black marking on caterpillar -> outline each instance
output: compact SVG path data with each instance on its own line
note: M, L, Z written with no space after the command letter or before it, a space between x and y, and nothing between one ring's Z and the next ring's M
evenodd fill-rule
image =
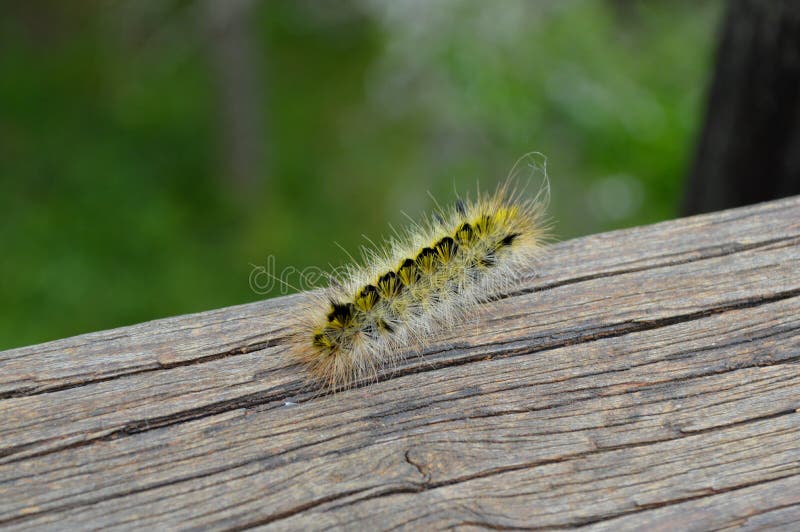
M476 199L460 198L449 208L442 208L402 234L385 242L381 248L362 248L364 263L350 265L345 274L315 298L300 318L293 355L308 371L314 382L329 390L346 388L361 380L376 379L379 373L396 364L403 356L421 350L439 332L457 326L495 293L517 281L521 272L529 271L542 250L549 231L544 213L549 199L549 185L545 174L543 186L535 197L527 198L507 182L490 195L478 193ZM544 170L544 159L538 154L529 154L519 161L536 170Z

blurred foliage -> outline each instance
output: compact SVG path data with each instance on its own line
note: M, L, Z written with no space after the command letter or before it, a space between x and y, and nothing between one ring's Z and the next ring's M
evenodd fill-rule
M314 2L285 0L253 3L246 19L255 51L252 68L262 81L257 107L248 111L263 125L264 163L252 171L260 185L249 191L233 185L225 174L225 148L220 139L220 80L209 65L209 51L217 37L198 21L199 2L151 0L17 2L0 6L0 250L0 349L167 316L262 299L247 284L251 269L275 255L277 267L340 264L346 257L333 241L352 251L363 243L362 232L375 239L405 221L401 210L414 217L433 206L426 192L448 202L454 191L494 186L522 154L534 150L547 154L557 236L562 238L673 218L698 127L722 0L700 2L571 0L486 2L478 0Z

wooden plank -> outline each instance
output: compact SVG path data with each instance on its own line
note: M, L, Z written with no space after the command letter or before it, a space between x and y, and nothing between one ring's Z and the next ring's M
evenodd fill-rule
M476 321L435 341L422 357L413 357L378 382L330 396L303 391L300 370L286 359L283 319L305 295L169 319L0 353L0 524L13 528L100 527L320 528L328 526L437 527L464 525L503 527L651 527L682 519L712 526L779 526L797 519L800 465L800 201L794 198L752 207L556 244L538 266L538 274L487 307Z
M138 325L78 336L54 342L0 352L0 398L39 393L110 379L139 372L158 371L179 365L189 365L245 352L255 351L281 338L281 318L295 303L293 296L273 300L149 322ZM521 290L542 290L561 284L574 284L591 278L606 277L645 268L654 268L731 254L756 246L797 237L800 205L796 197L757 206L722 212L710 217L695 217L639 228L602 234L560 243L542 260L536 278L521 284ZM770 219L783 222L765 228Z

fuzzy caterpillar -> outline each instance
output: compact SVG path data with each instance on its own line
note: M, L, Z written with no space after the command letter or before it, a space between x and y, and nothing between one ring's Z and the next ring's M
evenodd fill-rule
M394 365L405 354L421 348L439 332L451 328L473 313L480 304L500 289L515 282L542 251L548 228L544 213L550 196L546 174L544 184L535 197L526 198L506 181L492 195L478 193L475 200L459 199L451 207L438 209L430 216L377 247L363 249L363 265L350 264L341 279L333 280L328 288L316 293L310 305L301 315L294 357L308 370L314 382L331 391L346 388L357 381L370 378L376 379L379 372ZM515 167L522 162L544 164L527 155Z

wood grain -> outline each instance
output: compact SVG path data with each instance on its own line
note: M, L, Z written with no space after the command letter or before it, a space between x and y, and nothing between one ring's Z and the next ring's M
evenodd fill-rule
M198 314L171 318L0 353L0 526L11 528L208 528L212 529L431 528L461 527L518 528L796 528L800 522L800 197L756 206L578 239L554 245L528 279L490 303L469 323L434 340L429 348L373 382L330 396L303 389L303 372L286 357L286 319L307 296L303 294Z

